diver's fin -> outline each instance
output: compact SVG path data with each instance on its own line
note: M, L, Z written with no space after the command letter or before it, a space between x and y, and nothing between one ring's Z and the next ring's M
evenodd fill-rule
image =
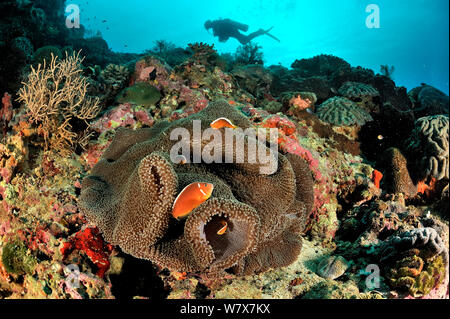
M269 30L265 32L265 34L279 42L281 42L278 38L274 36L267 32L271 30L269 28Z

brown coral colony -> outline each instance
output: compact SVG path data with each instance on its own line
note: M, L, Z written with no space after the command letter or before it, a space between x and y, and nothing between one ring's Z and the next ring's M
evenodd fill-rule
M107 241L120 246L123 251L136 257L150 260L161 266L177 271L204 272L217 273L228 269L239 275L256 273L288 265L296 259L301 249L301 236L313 204L313 181L307 163L298 156L277 154L272 160L277 160L277 170L272 174L262 174L256 169L265 165L261 162L251 163L208 164L204 162L174 164L170 158L170 151L176 142L170 139L170 132L175 128L192 129L192 120L200 120L203 129L220 116L224 116L237 126L245 129L251 126L245 116L224 101L219 100L211 103L202 111L188 118L177 120L171 123L162 122L153 127L134 131L119 128L113 141L100 160L83 183L79 207L89 220L97 224ZM176 220L172 215L173 204L177 196L186 186L196 182L215 185L211 197L201 203L189 213L185 219ZM250 152L247 145L243 151Z

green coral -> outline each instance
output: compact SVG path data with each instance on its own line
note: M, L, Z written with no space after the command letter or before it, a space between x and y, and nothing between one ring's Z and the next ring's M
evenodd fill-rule
M2 262L4 266L6 271L11 274L15 274L19 275L26 274L32 274L35 268L37 262L34 256L31 255L28 249L23 242L16 240L8 242L3 248L2 253Z
M265 104L264 104L263 108L267 111L271 113L277 113L281 111L283 105L280 103L276 101L269 101Z
M130 103L138 105L141 105L145 107L150 107L155 105L161 98L161 94L157 88L145 82L138 82L132 86L125 89L119 94L116 100L119 103Z
M56 57L62 58L62 54L59 48L58 48L54 46L45 46L40 48L33 54L32 61L33 65L37 66L39 64L43 64L45 60L48 65L52 59L52 54Z

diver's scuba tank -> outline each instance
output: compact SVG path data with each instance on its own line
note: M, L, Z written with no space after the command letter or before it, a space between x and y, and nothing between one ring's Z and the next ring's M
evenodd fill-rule
M244 32L247 32L249 28L250 27L246 24L241 23L231 20L229 21L231 21L233 26L234 26L238 29Z

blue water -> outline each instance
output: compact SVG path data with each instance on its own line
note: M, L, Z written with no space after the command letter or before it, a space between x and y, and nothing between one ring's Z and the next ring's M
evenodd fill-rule
M397 84L411 89L423 82L431 85L449 94L449 0L344 0L340 1L332 0L254 0L250 1L238 0L217 1L207 0L178 0L174 1L152 0L85 0L66 2L78 4L81 10L81 23L94 32L99 31L114 51L123 52L142 52L153 47L154 41L162 39L172 42L181 47L186 47L188 43L199 42L214 43L216 49L221 53L228 52L233 53L240 44L234 39L221 43L203 28L203 23L209 19L228 18L250 25L249 32L274 26L272 33L280 39L280 44L267 36L262 36L252 40L264 48L265 65L279 64L289 67L295 59L306 58L322 53L336 55L344 59L354 66L368 67L379 73L381 63L395 66L393 77ZM366 28L366 6L373 3L379 6L380 12L380 28Z

